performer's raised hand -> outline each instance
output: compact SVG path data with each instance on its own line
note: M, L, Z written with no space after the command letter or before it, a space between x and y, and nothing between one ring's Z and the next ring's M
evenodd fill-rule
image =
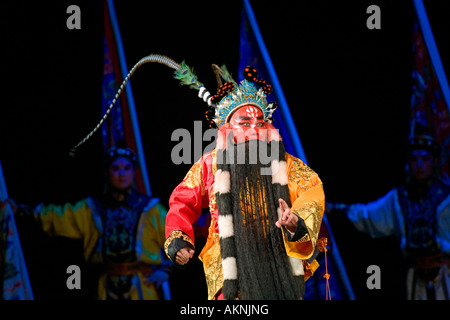
M181 265L185 265L193 256L195 252L196 251L191 248L187 248L187 247L179 250L176 254L175 260L177 264Z
M281 216L279 220L275 223L278 228L285 226L287 230L293 233L296 231L298 221L298 217L293 213L287 204L284 200L280 198L279 200L281 212Z

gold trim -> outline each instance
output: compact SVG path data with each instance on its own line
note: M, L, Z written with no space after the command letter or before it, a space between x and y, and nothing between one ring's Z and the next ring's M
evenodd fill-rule
M217 169L217 159L216 154L217 150L215 149L213 149L210 154L212 158L212 172L214 176L215 176Z
M309 233L306 233L302 238L296 241L296 242L301 243L307 242L311 240Z
M188 187L189 189L193 189L199 186L201 186L201 192L203 196L205 192L204 190L202 178L202 163L198 162L192 165L192 166L186 175L182 182L182 185Z
M164 250L166 254L166 256L170 258L169 254L168 253L168 248L171 242L176 238L180 238L185 241L188 242L194 246L194 244L189 236L180 230L175 230L173 231L172 231L168 238L165 241L164 246Z
M298 242L306 242L312 240L316 243L320 229L322 218L321 211L322 213L322 207L316 202L312 201L310 202L306 202L299 208L292 210L294 214L303 219L308 230L309 236L310 239L306 240L303 236Z

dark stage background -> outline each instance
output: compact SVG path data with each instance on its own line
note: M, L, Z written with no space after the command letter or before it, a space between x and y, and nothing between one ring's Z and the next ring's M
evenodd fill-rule
M409 107L412 90L412 27L414 12L412 1L251 1L257 19L296 124L309 164L323 180L327 201L364 202L376 199L403 181L403 145L409 131ZM74 159L68 153L100 120L101 87L103 68L103 1L31 1L3 0L0 11L3 88L1 104L0 156L10 197L17 202L29 204L74 202L87 196L98 196L103 186L101 142L99 133L80 148ZM128 0L115 3L129 70L141 58L151 53L160 53L192 66L207 88L217 88L210 64L225 64L236 76L239 57L239 35L242 1L145 1ZM204 131L209 127L204 117L205 104L198 98L196 91L180 86L172 76L172 70L158 64L146 64L131 78L153 195L159 197L166 207L171 192L190 168L190 164L174 165L171 159L171 150L179 141L171 141L171 134L178 127L194 131L194 121L203 121ZM329 219L357 299L403 299L403 265L395 238L373 240L359 233L344 219L336 216ZM81 262L80 243L69 239L50 240L27 223L19 223L21 236L36 297L41 299L86 298L88 291L71 292L65 288L65 265ZM450 7L447 1L424 1L445 70L449 72L449 51L450 21L447 17ZM196 277L189 279L177 272L175 276L174 298L204 299L202 290L192 292L178 284L195 285ZM379 265L382 273L382 290L368 290L366 268L372 264ZM374 3L381 8L381 30L368 30L366 8ZM67 6L77 4L81 10L81 30L67 30ZM84 279L85 287L89 288L89 279Z

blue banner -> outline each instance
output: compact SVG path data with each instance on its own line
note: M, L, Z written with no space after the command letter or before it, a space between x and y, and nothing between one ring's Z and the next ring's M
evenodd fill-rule
M0 165L0 252L0 264L2 292L2 300L34 300L33 294L18 232L15 221L13 209L7 201L8 197L1 164Z
M267 96L267 101L275 101L278 105L278 109L273 113L274 125L279 131L284 143L286 152L297 157L307 164L306 157L304 153L296 127L293 120L287 103L284 97L283 92L262 37L249 1L244 0L244 9L242 13L242 17L240 33L240 57L237 76L238 81L243 80L242 70L247 66L252 66L258 70L258 77L264 79L273 86L273 92ZM339 255L338 250L325 216L324 217L319 237L326 236L329 244L327 259L327 266L328 272L331 276L329 280L331 295L331 299L354 299L354 295L347 276L342 262ZM325 262L323 253L318 253L316 259L320 265L313 275L306 282L306 293L304 297L305 300L326 300L326 295Z

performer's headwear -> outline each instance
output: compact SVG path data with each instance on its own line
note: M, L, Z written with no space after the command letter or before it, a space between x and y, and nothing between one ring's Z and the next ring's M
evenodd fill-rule
M420 135L416 135L408 139L408 151L410 152L417 149L423 149L429 151L434 157L438 157L440 154L441 149L438 143L435 138L430 135L424 134Z
M118 145L110 148L105 152L105 162L107 166L105 167L109 167L109 166L115 159L123 157L124 158L128 159L132 164L134 168L138 168L138 160L136 155L134 151L130 148Z
M428 151L435 157L439 157L441 152L441 148L437 140L428 132L424 126L416 124L412 131L413 131L409 137L407 143L407 150L408 154L417 149L423 149Z
M270 123L273 122L272 114L277 107L275 102L267 102L267 95L271 93L272 89L271 85L266 83L264 79L257 79L257 71L255 68L248 66L243 70L244 80L241 81L239 85L231 78L225 66L221 67L219 73L227 81L217 89L217 94L212 97L212 101L217 103L212 121L219 127L228 122L234 111L245 105L252 105L260 109L264 116L264 120Z
M174 77L180 81L181 85L186 85L199 91L198 96L206 102L209 108L206 112L206 117L210 121L211 125L215 123L219 127L226 123L234 111L240 107L249 104L259 108L264 115L264 120L270 123L273 121L272 114L277 107L276 103L267 101L267 96L272 91L272 87L263 80L257 78L257 72L255 68L251 67L246 67L243 71L244 78L239 85L233 79L225 66L215 69L219 87L216 94L213 96L197 78L193 71L184 61L180 64L165 56L157 54L152 54L143 58L137 63L133 67L123 81L109 107L96 127L71 150L70 154L74 156L77 148L84 143L99 129L110 113L123 89L130 78L139 67L146 63L150 62L163 64L175 70ZM221 84L220 78L227 82Z

